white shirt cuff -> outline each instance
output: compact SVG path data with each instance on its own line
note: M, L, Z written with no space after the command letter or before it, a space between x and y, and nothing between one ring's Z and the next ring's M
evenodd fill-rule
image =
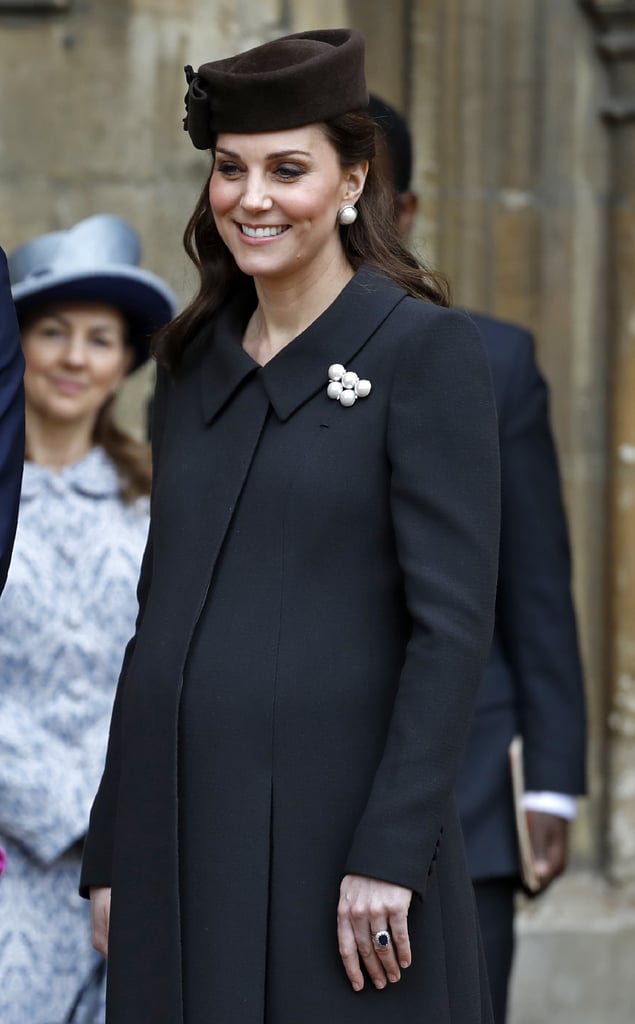
M523 796L523 809L551 814L570 821L576 817L577 807L576 798L567 794L546 791L538 792L527 791Z

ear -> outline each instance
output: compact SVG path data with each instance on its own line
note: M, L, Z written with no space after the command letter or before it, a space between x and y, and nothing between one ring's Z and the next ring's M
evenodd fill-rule
M370 163L366 160L346 169L344 181L345 190L342 198L345 203L353 205L359 198L363 190Z

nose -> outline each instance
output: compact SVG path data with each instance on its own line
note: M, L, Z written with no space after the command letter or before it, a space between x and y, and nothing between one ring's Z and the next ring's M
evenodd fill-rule
M69 335L64 350L64 360L66 364L72 367L80 367L84 365L86 360L86 340L82 333L78 331L72 331Z
M263 175L259 173L252 173L247 176L244 189L240 201L240 205L245 211L252 212L259 212L271 209L273 203L271 197L267 194L266 181Z

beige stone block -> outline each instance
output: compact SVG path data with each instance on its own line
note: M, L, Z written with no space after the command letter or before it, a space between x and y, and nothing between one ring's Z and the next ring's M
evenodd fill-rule
M333 28L346 27L351 25L349 18L349 4L344 0L303 0L288 5L290 9L289 13L291 25L289 31L307 31L320 28Z
M406 46L406 6L402 0L393 0L389 5L380 0L350 0L346 5L350 24L364 33L366 41L366 73L370 90L390 103L403 113L406 107L407 95L407 63L404 57Z
M540 159L539 127L541 119L536 105L540 100L540 82L545 72L542 31L540 8L538 4L525 2L518 4L499 3L497 28L493 30L492 59L498 83L490 92L490 110L493 126L489 134L497 186L511 195L523 196L532 191L537 184L536 177Z
M493 218L493 250L486 265L487 271L491 278L492 309L503 318L531 328L536 326L536 256L540 226L539 214L533 194L516 190L500 190Z
M621 889L608 885L598 875L571 872L552 886L545 896L524 906L518 918L518 945L511 992L510 1024L629 1024L635 1017L635 990L632 977L635 952L635 900Z

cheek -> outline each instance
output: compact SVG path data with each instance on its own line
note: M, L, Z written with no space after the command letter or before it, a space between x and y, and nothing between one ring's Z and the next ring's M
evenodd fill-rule
M126 369L126 361L123 354L118 354L115 358L109 353L109 358L96 361L93 365L93 380L96 385L107 391L112 391L117 387L125 375Z
M222 178L212 176L209 187L208 193L211 210L214 218L221 216L233 207L236 201L235 196L235 186L230 182L226 182Z
M55 350L53 345L48 348L34 344L23 344L23 352L25 360L25 377L36 375L40 373L46 372L55 364Z
M341 191L334 182L327 185L322 185L310 188L289 196L285 207L299 221L304 220L313 224L320 224L337 229L337 212L342 204Z

